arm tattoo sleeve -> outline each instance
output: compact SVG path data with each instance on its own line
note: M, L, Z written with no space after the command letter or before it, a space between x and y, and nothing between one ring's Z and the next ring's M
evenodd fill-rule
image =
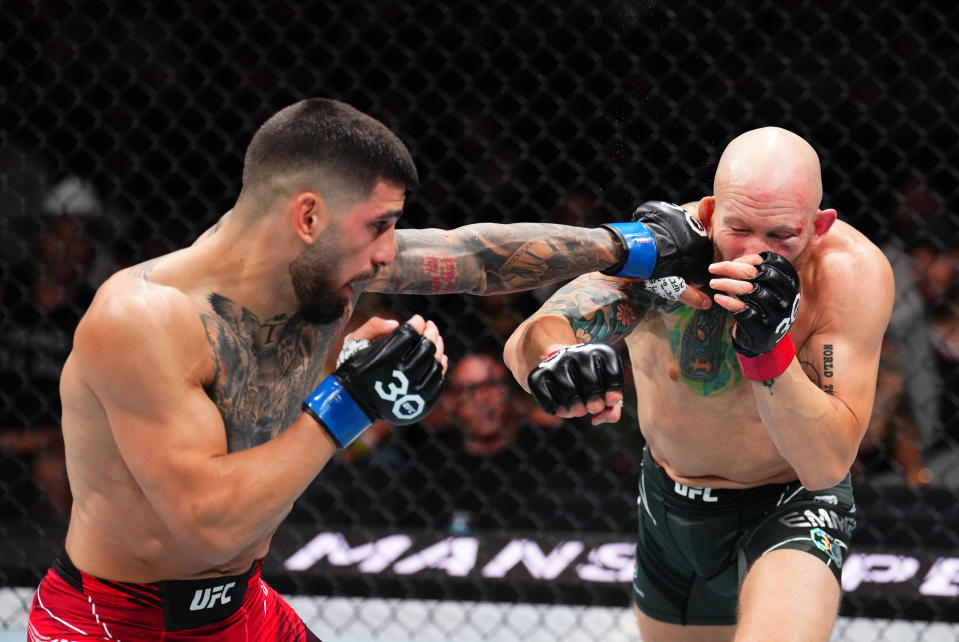
M569 322L578 340L582 342L615 344L630 334L652 307L653 297L642 286L640 282L623 280L597 275L587 275L576 280L557 291L534 315L553 314L565 317Z
M397 257L394 263L382 271L367 289L382 292L420 294L465 293L482 295L513 292L531 289L609 267L617 262L623 249L606 230L550 224L523 223L509 224L484 224L467 225L450 231L433 229L397 231Z

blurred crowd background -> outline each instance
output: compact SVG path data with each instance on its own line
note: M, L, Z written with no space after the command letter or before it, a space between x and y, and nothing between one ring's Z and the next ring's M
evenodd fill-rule
M884 249L895 270L898 300L884 346L874 414L853 473L866 513L861 536L868 544L954 548L959 538L956 498L959 493L959 119L959 16L955 4L926 0L906 4L889 0L757 0L735 3L551 0L467 2L463 0L190 2L6 0L0 8L0 489L0 536L5 542L0 585L32 585L58 549L70 501L59 431L58 376L77 322L95 289L111 272L189 243L232 205L238 191L243 151L256 127L279 108L307 96L327 96L348 102L385 122L411 147L423 186L409 197L401 226L449 228L476 222L553 222L587 226L626 218L641 200L692 201L710 193L712 170L725 143L744 130L763 125L783 125L808 139L823 159L824 207L832 207ZM312 528L426 530L448 532L635 532L635 492L642 442L628 399L622 422L598 427L545 415L506 373L500 353L508 334L553 291L479 298L364 295L353 324L371 315L405 318L416 311L438 322L451 357L450 378L440 407L421 424L400 429L379 423L326 468L295 508L290 522ZM918 504L927 522L917 523L904 512L882 507ZM51 555L38 557L17 543L28 540Z

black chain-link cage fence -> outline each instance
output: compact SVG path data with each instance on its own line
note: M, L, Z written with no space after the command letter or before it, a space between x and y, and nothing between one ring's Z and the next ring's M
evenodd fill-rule
M956 620L959 466L959 327L957 177L959 14L954 3L802 0L705 3L414 0L331 2L72 2L7 0L0 7L0 268L2 272L0 586L34 587L62 543L68 501L59 436L57 378L75 326L94 289L111 271L187 244L231 207L238 192L243 152L255 128L277 109L304 97L327 96L348 102L385 122L410 146L423 183L409 198L401 226L449 228L476 222L550 221L591 226L625 218L640 200L692 201L710 193L712 170L725 143L744 130L773 123L807 137L822 157L826 203L885 250L897 273L898 299L882 364L875 413L853 475L861 508L857 555L848 560L843 615ZM371 431L323 470L279 532L264 574L278 589L289 594L627 605L641 439L629 402L620 424L593 428L585 422L550 422L498 366L506 336L551 293L539 290L510 296L364 297L358 314L425 315L443 330L456 373L438 411L419 426Z

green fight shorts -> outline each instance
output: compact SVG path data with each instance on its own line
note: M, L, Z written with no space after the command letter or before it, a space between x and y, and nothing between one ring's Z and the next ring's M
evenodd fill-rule
M814 492L806 490L798 481L739 490L690 487L674 481L655 462L646 447L643 454L638 499L638 536L633 587L634 600L641 611L655 620L686 625L731 625L736 623L737 599L741 583L751 565L765 553L779 549L793 549L807 552L823 561L832 571L838 582L856 522L854 501L849 475L835 487Z

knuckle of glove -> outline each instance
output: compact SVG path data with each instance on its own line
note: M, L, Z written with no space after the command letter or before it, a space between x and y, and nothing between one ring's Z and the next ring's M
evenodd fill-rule
M672 216L676 216L676 210L679 209L676 205L663 201L657 201L654 200L641 203L634 211L631 216L632 222L640 222L647 223L650 221L661 221L660 217L664 215L667 217Z
M800 292L800 280L797 272L790 262L780 255L770 252L764 252L760 255L764 260L758 267L758 276L748 280L756 286L756 290L763 290L758 296L768 295L774 298L779 306L786 309L793 305L796 298Z
M583 385L577 371L573 368L568 367L555 374L557 375L553 380L554 386L553 395L557 400L559 406L570 408L578 403L585 403L586 399L583 393ZM569 366L573 364L565 364Z
M800 281L797 272L790 262L780 255L767 251L760 254L764 261L758 267L758 276L747 280L754 284L754 290L739 297L748 307L733 315L737 322L736 336L733 340L734 350L747 357L754 358L772 350L788 332L797 315L800 293Z
M781 255L777 253L769 251L764 251L759 254L763 260L760 266L769 269L773 269L779 273L793 285L798 288L799 286L799 276L791 262Z
M633 215L633 220L644 223L654 236L657 253L657 261L650 278L659 278L669 276L679 276L689 281L701 284L707 283L709 279L708 267L713 258L713 245L701 223L692 215L677 205L660 201L650 201L640 205Z
M793 265L784 257L778 253L766 250L760 253L760 257L763 259L763 263L769 266L773 266L785 274L787 274L798 283L798 275Z
M595 382L596 386L590 389L591 394L603 394L609 390L622 390L624 386L622 364L614 349L604 344L598 344L588 354L590 361L584 373L583 381Z
M407 425L420 420L432 410L438 402L445 378L440 365L434 358L435 346L407 324L403 324L390 334L377 339L369 346L337 368L334 374L356 402L372 420L382 419L397 425ZM431 368L431 362L437 365ZM423 345L424 340L429 346Z
M424 375L433 363L439 363L435 358L436 350L436 345L426 337L421 337L418 342L411 347L405 354L400 364L411 376L416 377Z
M390 333L372 340L367 346L342 365L340 369L370 367L381 361L400 362L406 352L413 348L419 343L420 335L408 323L403 323Z
M754 286L753 290L739 297L743 302L756 311L763 317L767 316L767 312L772 312L783 306L783 302L782 297L775 291L767 288L768 283L763 281L753 281Z
M440 398L445 381L445 376L442 371L442 364L434 359L430 365L430 369L426 375L424 375L422 388L424 398L433 399L432 405L427 412L433 408Z
M584 403L593 397L601 396L608 390L623 390L623 377L622 366L618 356L612 348L603 344L582 344L567 348L548 358L533 370L528 379L529 387L533 395L544 410L553 415L558 407L568 408L578 403Z
M553 393L550 381L551 375L549 371L538 367L532 371L528 379L528 385L531 392L539 405L549 414L554 414L559 406L559 403Z

